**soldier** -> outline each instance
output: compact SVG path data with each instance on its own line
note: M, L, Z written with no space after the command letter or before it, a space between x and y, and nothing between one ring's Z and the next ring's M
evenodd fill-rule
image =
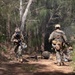
M60 28L61 28L60 24L56 24L55 26L55 30L50 34L49 38L49 42L52 41L52 45L56 52L56 55L57 65L62 66L60 65L64 65L63 56L63 48L64 44L67 44L67 39L65 35L64 31L61 30Z
M16 27L15 29L15 33L12 35L11 42L14 43L14 51L17 57L18 57L17 52L18 48L20 44L20 43L24 41L24 39L23 35L20 30L19 27ZM22 60L22 59L21 58L21 60Z

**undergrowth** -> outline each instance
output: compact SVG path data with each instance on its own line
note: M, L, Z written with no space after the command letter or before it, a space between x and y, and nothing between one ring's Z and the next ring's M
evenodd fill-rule
M72 58L72 64L71 64L73 68L74 73L75 71L75 43L73 46Z

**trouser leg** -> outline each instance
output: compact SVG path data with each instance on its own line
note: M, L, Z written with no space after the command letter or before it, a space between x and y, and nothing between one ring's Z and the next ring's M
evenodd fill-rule
M63 57L63 52L61 51L56 51L56 58L58 65L62 65L61 64L63 65L64 64Z
M64 65L64 54L62 50L61 53L61 65Z
M59 51L56 51L56 57L57 63L60 63L61 61L61 56Z
M14 48L14 52L17 53L17 50L19 45L15 45Z

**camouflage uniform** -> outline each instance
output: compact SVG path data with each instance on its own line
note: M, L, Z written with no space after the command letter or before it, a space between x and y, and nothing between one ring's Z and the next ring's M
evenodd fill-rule
M20 44L19 43L24 41L24 39L23 35L18 27L17 29L16 27L15 32L12 36L11 41L12 42L14 43L14 51L16 54L17 56L17 51Z
M68 48L67 47L65 51L64 49L64 61L68 62L68 61L72 60L71 55L71 54L73 50L73 48L71 44Z
M60 28L58 28L55 30L50 34L49 41L53 40L54 43L56 43L52 45L54 48L56 52L56 58L57 62L59 65L64 64L63 61L63 45L66 41L67 43L67 39L65 35L64 31L60 30ZM59 43L58 44L58 42L59 42ZM60 49L60 50L59 51L59 49Z

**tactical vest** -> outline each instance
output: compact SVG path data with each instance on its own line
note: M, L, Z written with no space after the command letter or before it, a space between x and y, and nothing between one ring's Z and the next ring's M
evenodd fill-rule
M64 33L60 32L55 31L54 34L54 40L62 42L64 42L63 35L63 34Z

